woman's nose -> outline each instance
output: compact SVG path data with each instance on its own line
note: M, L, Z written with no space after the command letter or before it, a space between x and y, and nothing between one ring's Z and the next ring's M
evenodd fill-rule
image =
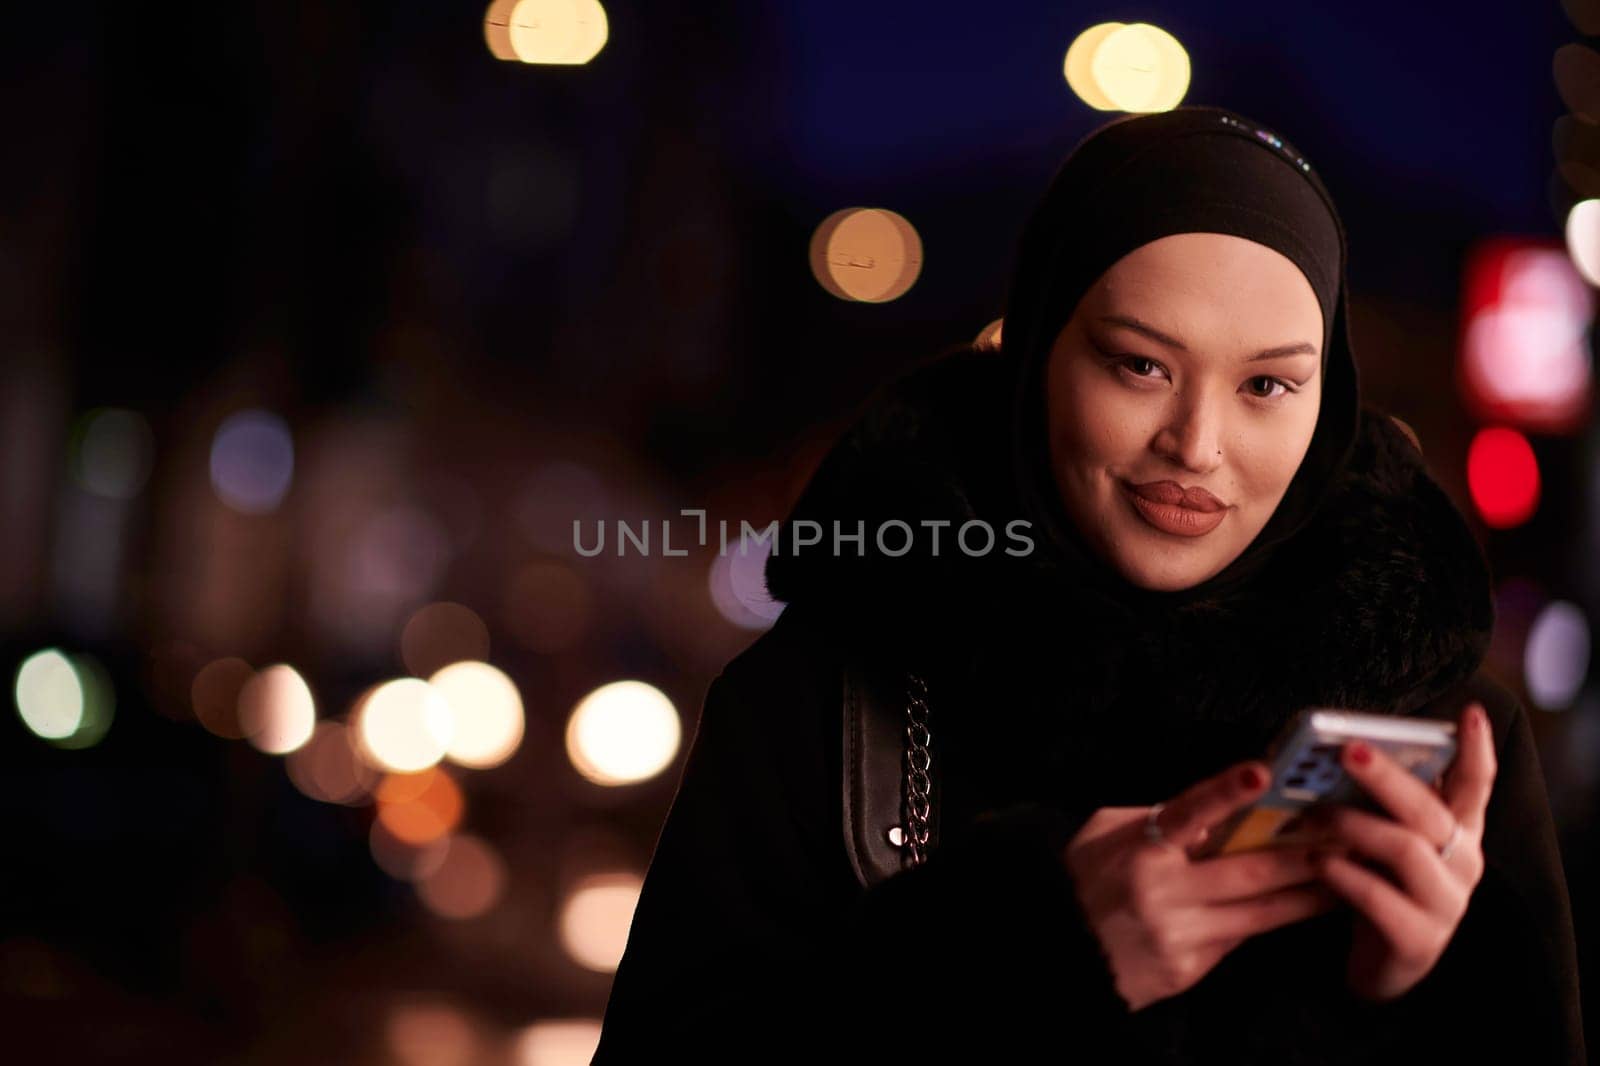
M1203 405L1193 405L1178 409L1157 440L1157 450L1176 464L1196 473L1203 473L1215 469L1220 463L1222 456L1222 431L1221 420L1214 412L1206 410Z

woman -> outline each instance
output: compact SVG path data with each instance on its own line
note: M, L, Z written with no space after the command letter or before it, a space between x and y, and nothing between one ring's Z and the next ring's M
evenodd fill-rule
M1475 539L1399 424L1361 404L1346 323L1344 227L1311 165L1272 131L1221 108L1188 107L1109 121L1074 148L1027 225L1014 265L998 352L970 345L944 353L884 388L823 463L778 534L766 574L783 616L713 682L645 883L607 1009L596 1064L685 1056L694 1061L866 1061L919 1052L974 1061L1330 1063L1442 1060L1578 1063L1584 1058L1569 900L1536 752L1523 707L1480 669L1494 621L1488 569ZM1289 715L1311 703L1456 720L1461 754L1435 790L1417 783L1381 754L1343 759L1388 817L1343 808L1320 823L1326 846L1193 859L1211 827L1262 791L1265 747ZM927 687L937 840L918 862L865 888L843 847L841 679L847 667L918 679Z

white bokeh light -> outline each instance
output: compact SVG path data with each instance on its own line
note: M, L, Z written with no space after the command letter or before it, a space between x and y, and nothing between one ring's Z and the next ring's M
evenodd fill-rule
M579 882L568 895L562 907L558 925L561 943L568 955L585 968L598 972L615 972L623 953L642 887L642 880L635 874L624 872L592 875Z
M518 749L524 734L524 714L522 700L514 683L502 672L490 664L477 661L461 661L445 667L429 677L429 684L445 699L451 710L453 730L445 755L453 763L475 769L484 769L503 764Z
M315 703L309 688L299 673L286 664L276 664L255 674L246 681L239 694L238 710L240 726L247 740L258 749L269 754L286 754L299 748L310 740L316 728Z
M624 680L601 686L578 703L569 719L565 737L568 755L577 770L594 783L611 786L643 781L662 771L676 755L681 737L681 725L675 706L659 689L638 680Z
M16 705L23 722L31 732L44 739L61 739L71 736L80 726L84 716L85 694L77 672L68 658L57 649L47 649L29 656L18 669L14 689Z
M427 682L416 678L401 678L382 684L363 699L357 712L357 732L363 756L382 769L404 773L416 772L437 764L445 755L453 736L453 721L450 706L444 697Z

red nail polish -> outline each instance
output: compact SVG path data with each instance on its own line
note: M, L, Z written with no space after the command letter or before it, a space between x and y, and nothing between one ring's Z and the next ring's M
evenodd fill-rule
M1255 767L1245 767L1239 775L1239 779L1244 788L1253 790L1262 784L1262 775L1259 769Z
M1372 760L1372 752L1364 742L1356 741L1351 744L1349 749L1351 761L1359 766L1368 766Z

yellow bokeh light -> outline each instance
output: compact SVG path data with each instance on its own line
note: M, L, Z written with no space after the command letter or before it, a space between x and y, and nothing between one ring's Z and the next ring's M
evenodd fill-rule
M920 273L923 257L922 240L913 226L902 215L888 209L851 207L834 212L819 225L811 240L810 257L813 273L826 290L842 299L875 303L891 301L907 293Z
M454 725L446 756L452 762L475 769L485 769L502 764L516 751L524 735L524 712L521 697L514 683L502 672L488 663L467 661L446 666L431 677L428 682L449 704Z
M374 765L389 772L412 773L433 766L446 754L453 732L453 722L448 702L424 680L405 678L384 683L364 697L355 713L359 750Z
M579 31L578 38L566 62L572 64L584 64L593 59L605 45L609 34L609 23L600 0L575 0L578 11Z
M628 934L642 887L642 880L632 872L590 875L578 883L564 900L559 919L559 935L563 948L573 960L590 970L606 973L615 971L624 951Z
M662 771L676 755L681 737L681 726L675 706L661 691L642 681L624 680L601 686L578 703L569 717L566 732L566 746L569 758L579 773L595 783L608 786L627 784L645 780Z
M269 754L284 754L296 750L311 739L316 725L315 703L309 688L297 671L285 664L276 664L257 673L246 682L239 694L239 724L247 740L258 749Z
M77 672L65 654L53 648L38 652L26 659L18 669L14 689L16 705L24 724L36 735L48 741L70 737L81 725L84 713L85 695Z
M520 0L512 8L508 21L509 44L516 57L526 64L580 64L589 62L603 47L608 37L608 20L599 0Z
M485 39L492 55L499 60L514 61L518 58L511 42L509 27L512 12L518 0L493 0L485 13L484 24Z
M1063 72L1069 86L1078 97L1097 110L1116 110L1116 107L1095 82L1090 65L1101 43L1112 33L1126 25L1119 22L1106 22L1089 28L1078 35L1070 46L1063 63Z
M1152 24L1107 22L1090 27L1075 37L1063 61L1063 73L1072 91L1089 106L1101 111L1153 112L1173 109L1181 103L1189 87L1192 66L1187 52L1170 33Z

